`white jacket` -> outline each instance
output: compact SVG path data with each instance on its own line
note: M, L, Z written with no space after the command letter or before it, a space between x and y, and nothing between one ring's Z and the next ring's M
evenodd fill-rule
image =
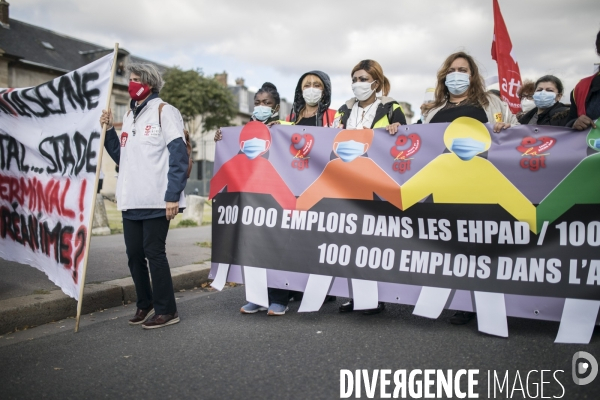
M162 109L160 126L158 106L165 102L159 98L148 101L135 120L135 136L133 132L134 122L133 112L129 112L124 118L122 127L120 159L116 193L117 202L119 210L165 208L166 204L164 199L167 188L169 164L169 152L167 146L171 141L180 137L185 140L183 132L184 127L181 115L176 108L167 103ZM179 208L185 207L185 197L182 191L179 201Z

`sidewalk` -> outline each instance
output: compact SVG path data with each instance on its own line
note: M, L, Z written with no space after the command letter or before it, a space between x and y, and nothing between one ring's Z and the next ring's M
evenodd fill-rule
M67 296L49 280L44 273L30 266L0 259L0 334L23 329L74 316L76 315L76 301ZM83 303L83 314L100 309L126 304L130 301L135 301L135 294L127 263L127 258L122 234L92 237ZM210 267L211 247L211 226L175 229L170 230L167 240L167 254L176 291L196 287L207 281Z
M59 289L42 295L35 294L0 300L0 335L6 333L76 316L77 302L66 295ZM132 277L97 283L85 284L82 309L82 315L92 312L129 303L135 303L136 299L135 290ZM178 291L200 287L204 283L208 281L208 275L210 271L210 261L199 264L194 264L171 269L174 289Z

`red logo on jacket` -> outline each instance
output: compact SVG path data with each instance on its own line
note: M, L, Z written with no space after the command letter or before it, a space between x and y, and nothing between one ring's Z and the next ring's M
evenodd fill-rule
M534 172L546 167L546 157L550 154L546 152L555 145L557 141L555 138L545 137L541 137L538 139L531 137L525 137L516 148L522 155L520 162L520 166L524 169L528 169Z
M125 147L128 137L128 133L126 132L122 132L120 139L121 147Z
M421 139L419 135L415 133L412 133L407 136L402 134L398 136L394 145L390 150L390 154L394 159L393 170L402 173L410 170L410 166L413 155L418 152L421 146Z
M309 167L309 157L308 156L314 144L314 137L310 134L306 134L302 135L298 133L294 133L291 138L290 152L294 157L294 158L291 164L293 169L295 168L301 171L302 170Z

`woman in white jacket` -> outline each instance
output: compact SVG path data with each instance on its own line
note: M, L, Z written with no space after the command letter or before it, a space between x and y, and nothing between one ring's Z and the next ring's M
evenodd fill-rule
M460 117L470 117L478 120L483 123L494 123L493 131L497 133L519 123L516 118L509 110L507 104L503 102L496 96L486 92L483 78L475 61L471 56L463 52L457 52L449 56L442 65L437 74L437 85L435 91L435 98L433 102L426 105L423 123L430 123L451 122Z
M507 104L499 99L496 95L486 92L483 77L479 74L479 69L474 59L464 52L457 52L449 56L442 65L437 74L437 82L434 101L425 105L423 123L447 123L461 117L468 117L473 118L483 123L493 123L493 132L498 133L502 130L508 129L511 125L519 125L517 118L510 111ZM477 315L472 312L457 311L449 322L458 325L467 323Z

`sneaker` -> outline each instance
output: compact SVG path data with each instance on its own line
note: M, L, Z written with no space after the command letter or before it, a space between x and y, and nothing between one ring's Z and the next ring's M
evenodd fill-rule
M249 302L240 309L240 312L244 314L251 314L255 313L259 311L266 311L267 309L268 308Z
M476 313L472 312L457 311L450 319L450 323L454 325L462 325L466 324L476 317Z
M268 315L272 316L276 316L283 315L290 309L286 306L280 305L281 304L272 303L269 308L268 311Z
M155 314L154 308L150 308L145 310L141 309L138 308L136 313L133 318L129 320L129 324L132 325L137 325L141 324L145 322Z
M177 312L173 313L175 314L156 315L141 325L145 329L154 329L163 327L181 322Z

